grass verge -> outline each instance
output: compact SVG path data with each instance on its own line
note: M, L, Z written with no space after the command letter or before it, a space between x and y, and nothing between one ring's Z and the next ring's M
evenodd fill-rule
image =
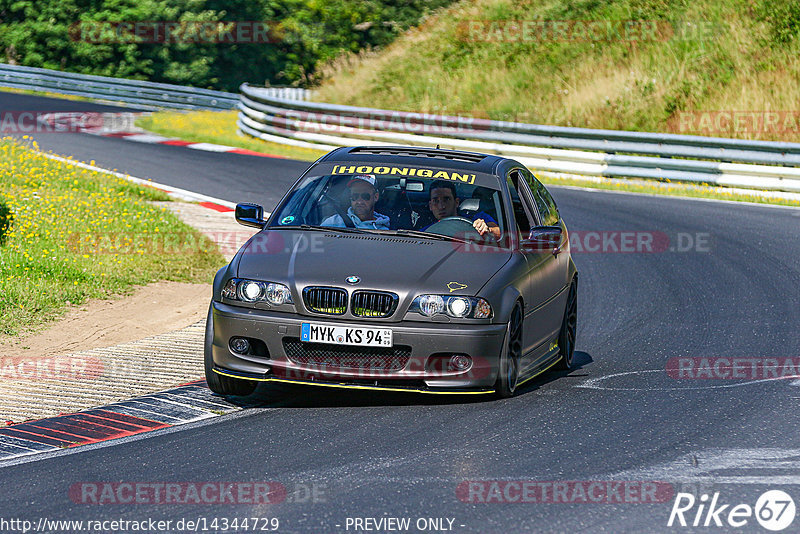
M555 125L789 141L800 141L799 110L800 90L800 8L795 0L642 0L570 1L462 0L428 18L422 25L407 32L382 50L341 57L323 69L329 80L315 92L315 100L376 108L461 115ZM716 112L744 112L741 121ZM774 111L775 123L766 122ZM632 31L617 32L623 26Z
M215 244L165 210L153 205L149 201L170 199L157 190L139 186L125 180L46 158L33 147L27 146L10 138L0 139L0 335L17 335L35 330L44 323L57 317L71 304L80 304L89 299L129 293L133 287L160 280L210 283L214 273L225 262Z
M269 154L305 161L314 161L326 153L325 151L296 147L268 142L247 136L238 136L236 125L237 111L211 111L177 112L167 111L154 113L140 118L136 121L136 125L150 132L165 136L178 138L187 141L212 143L226 145Z

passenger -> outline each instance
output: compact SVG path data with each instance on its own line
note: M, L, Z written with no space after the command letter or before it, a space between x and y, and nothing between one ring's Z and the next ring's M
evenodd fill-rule
M436 180L431 185L429 207L437 222L447 217L461 216L457 210L461 200L456 195L456 189L455 184L442 180ZM485 212L478 211L471 218L473 224L473 228L483 237L488 231L497 241L500 237L500 229L495 219ZM422 229L425 232L430 226L437 223L433 223Z
M347 184L350 191L350 206L346 213L356 228L389 230L390 217L374 212L374 206L380 196L375 185L376 179L371 175L356 175ZM338 227L347 227L341 215L335 214L322 221L321 226Z

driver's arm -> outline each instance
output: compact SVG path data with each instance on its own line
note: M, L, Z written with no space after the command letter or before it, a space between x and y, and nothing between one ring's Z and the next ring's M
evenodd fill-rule
M500 229L498 224L493 222L486 222L484 219L480 218L474 221L473 224L474 229L482 236L488 232L493 236L495 240L500 240Z

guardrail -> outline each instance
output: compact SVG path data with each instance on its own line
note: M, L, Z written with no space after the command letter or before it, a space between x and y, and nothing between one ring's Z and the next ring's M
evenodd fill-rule
M383 110L277 98L265 89L242 84L237 125L242 133L274 142L329 150L341 146L398 144L441 147L504 155L514 158L533 169L547 172L621 178L640 178L689 182L767 190L800 192L800 143L773 142L684 135L561 127L463 117Z
M131 104L143 109L154 110L162 108L200 110L226 110L235 109L239 100L237 94L219 91L176 85L101 76L72 73L54 70L0 63L0 86L23 89L58 93ZM309 95L308 90L296 88L267 88L264 93L276 98L298 100L306 100Z

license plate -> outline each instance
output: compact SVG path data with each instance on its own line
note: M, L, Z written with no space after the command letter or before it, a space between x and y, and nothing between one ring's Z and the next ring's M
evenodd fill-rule
M384 347L392 347L392 329L334 326L310 323L302 323L301 330L301 342L324 343L344 345Z

